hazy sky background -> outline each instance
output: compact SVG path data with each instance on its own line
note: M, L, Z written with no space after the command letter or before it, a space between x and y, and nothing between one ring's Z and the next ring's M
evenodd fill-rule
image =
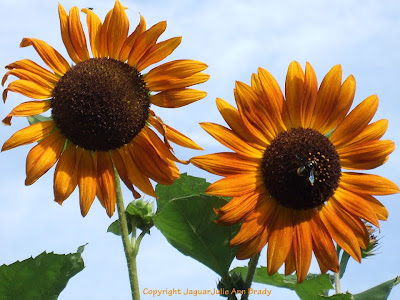
M200 128L197 122L208 121L224 124L215 105L215 98L220 97L234 105L233 91L235 79L250 84L250 77L260 66L269 69L283 89L288 64L295 59L304 67L307 61L311 63L317 74L319 83L333 65L342 64L344 78L353 73L357 83L355 105L372 94L378 94L380 101L378 111L373 121L384 118L389 119L389 128L384 138L393 140L399 145L400 105L398 89L400 60L400 6L397 1L310 1L264 1L260 0L230 1L207 0L203 1L160 1L126 0L121 3L129 8L126 12L130 21L132 31L137 25L140 12L145 18L149 27L159 21L168 20L168 27L160 40L182 35L182 43L169 59L187 58L203 61L209 65L210 80L199 88L208 91L208 98L180 109L156 109L164 121L193 138L206 150L200 154L225 151L223 147ZM52 183L54 168L30 187L24 187L26 155L32 146L24 146L0 154L0 265L38 255L45 250L60 253L75 252L78 246L88 243L83 255L86 268L72 279L60 296L59 300L110 299L129 299L130 291L126 265L120 237L106 232L108 225L118 217L116 213L110 220L96 199L86 219L81 217L77 190L60 206L54 202ZM67 58L67 53L61 40L57 8L58 1L0 0L0 67L20 59L29 58L44 65L32 47L19 49L19 44L23 37L39 38L49 43ZM170 245L155 227L142 243L138 259L140 288L159 289L170 288L213 289L219 279L217 275L201 264L181 254ZM400 275L399 237L400 217L399 195L379 197L390 212L389 220L381 224L380 254L363 261L361 265L352 260L341 283L343 291L357 293ZM67 12L72 6L91 7L102 19L115 3L111 0L66 0L61 2ZM386 164L373 172L400 183L400 152L397 148ZM0 126L0 145L17 130L28 125L24 118L14 118L12 127ZM6 104L0 106L1 119L14 107L28 99L18 94L10 93ZM297 299L293 292L268 286L272 291L270 299ZM217 178L190 166L179 166L181 171L213 181ZM175 150L180 157L187 159L201 152L184 150L176 145ZM400 299L400 287L395 287L390 299ZM128 190L124 188L125 204L132 200ZM174 296L178 299L210 299L200 297ZM320 270L314 260L310 270L315 273ZM264 249L259 264L265 266L266 254ZM246 261L234 261L235 266L244 265ZM86 27L86 20L82 13L82 22ZM266 286L254 285L258 289Z

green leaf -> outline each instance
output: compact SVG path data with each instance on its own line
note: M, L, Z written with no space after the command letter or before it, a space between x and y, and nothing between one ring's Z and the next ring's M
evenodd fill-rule
M354 295L354 300L384 300L388 298L392 288L400 282L400 276L397 277L391 280L385 282L372 288L361 293L357 294Z
M273 286L287 288L295 291L300 299L308 300L312 300L314 299L319 300L326 299L326 292L331 289L333 289L333 287L328 274L324 274L320 275L312 274L307 275L306 279L300 284L297 283L297 277L294 275L284 276L280 274L276 273L270 277L267 272L266 267L257 268L254 276L253 281L254 282L271 285ZM247 273L247 267L238 267L230 271L240 273L244 278Z
M84 267L84 263L81 256L84 246L81 246L76 253L64 255L43 252L35 258L30 258L23 261L18 261L12 264L0 266L0 300L23 300L27 299L48 300L56 300L61 292L66 286L70 278L80 272Z
M156 226L168 240L170 244L185 255L192 257L205 265L223 277L227 274L231 263L236 253L237 249L229 246L229 242L238 231L239 226L223 226L215 224L216 215L213 209L221 207L227 203L227 199L220 197L208 195L203 192L210 185L203 179L182 174L180 179L176 180L171 186L166 187L161 185L157 185L156 192L158 197L157 202L158 210L154 220Z
M350 258L350 256L347 252L343 251L342 254L341 260L340 261L339 274L340 278L342 278L345 272L348 262Z
M30 125L32 125L36 123L41 122L52 120L52 118L51 117L47 117L40 115L37 115L33 116L28 116L27 118Z
M121 235L120 223L119 219L115 221L108 227L107 232L111 232L112 233L119 236ZM132 232L132 228L130 222L126 222L128 223L128 233L130 234Z

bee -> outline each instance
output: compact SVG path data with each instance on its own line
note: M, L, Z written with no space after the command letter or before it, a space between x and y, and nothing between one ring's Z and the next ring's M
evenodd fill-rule
M306 161L305 159L297 155L296 156L302 163L302 165L301 166L297 168L297 175L305 177L307 177L307 179L310 183L313 187L314 186L315 178L315 173L316 163L314 159Z

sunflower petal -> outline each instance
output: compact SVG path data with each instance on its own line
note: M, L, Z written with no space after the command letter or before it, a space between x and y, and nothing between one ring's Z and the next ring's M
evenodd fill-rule
M39 55L43 60L57 75L62 76L70 69L69 63L52 47L45 42L41 40L32 38L25 38L20 42L20 47L33 46Z
M17 116L25 116L23 117L35 115L45 112L51 108L51 101L44 100L46 101L33 101L25 102L21 104L16 107L3 119L2 123L5 125L11 125L11 121L12 117Z
M180 45L182 38L180 37L175 37L164 41L163 41L152 46L148 49L146 53L142 56L138 62L136 67L139 72L143 70L149 66L158 62L164 59L168 56Z
M213 195L222 196L241 196L246 194L253 193L262 182L262 175L252 174L244 174L230 175L215 182L209 186L206 190L206 192Z
M377 175L357 173L353 172L343 172L341 177L340 186L345 189L354 192L358 194L381 195L388 195L398 193L400 192L399 187L393 182L383 177Z
M54 174L54 183L53 187L54 189L55 201L60 204L69 197L76 187L78 183L77 175L78 171L78 167L80 159L79 152L76 151L76 146L70 142L62 154L57 164Z
M26 167L26 176L25 185L30 185L37 181L40 177L48 171L57 161L60 156L65 144L66 140L58 130L44 139L34 147L30 151L27 156Z
M173 89L164 91L151 96L151 103L155 105L160 107L171 108L176 108L184 106L204 98L207 96L207 93L205 92L193 89L182 88L180 89Z
M96 196L97 182L96 178L97 178L96 170L91 152L78 147L76 150L78 152L77 155L80 155L81 159L80 158L77 174L77 178L79 187L80 203L80 207L82 216L85 217L87 214Z
M5 82L10 74L24 80L30 81L43 87L43 88L52 90L54 87L53 83L48 81L41 76L43 75L34 73L25 69L12 69L5 74L2 80L2 84L3 86Z
M14 81L9 84L7 88L3 91L3 101L5 102L7 98L8 91L16 92L33 99L47 99L52 97L52 89L50 88L44 87L36 83L32 82L28 80L19 79Z
M295 259L293 247L291 247L287 257L285 261L285 269L284 273L286 277L287 276L293 273L296 269Z
M257 172L262 159L250 160L242 157L236 153L228 152L224 152L222 153L218 153L200 156L194 157L190 159L190 162L196 166L211 173L222 176L226 176L238 174L248 173L252 173Z
M310 227L312 238L313 250L316 257L320 266L321 272L325 273L327 269L332 270L334 272L339 272L339 263L336 250L331 237L321 219L317 213L310 221Z
M319 213L321 220L325 226L329 234L344 251L345 251L357 261L360 262L361 260L361 253L359 245L357 239L352 230L349 226L345 224L343 220L336 214L334 209L333 209L328 205L323 205Z
M115 210L116 200L116 196L115 177L114 170L111 158L109 152L99 151L97 153L97 181L102 195L104 206L109 217L113 217L112 216Z
M237 259L241 260L253 257L254 256L260 252L267 242L269 234L269 230L266 228L264 228L264 231L259 235L255 238L249 242L245 244L240 247L236 254Z
M326 134L338 126L339 123L343 120L350 108L352 104L354 99L356 86L354 77L351 74L343 83L341 87L340 92L337 103L332 109L330 116L326 122L319 130L321 133Z
M100 19L95 13L90 10L86 8L82 9L82 10L87 16L87 25L89 34L89 38L91 47L92 54L94 58L98 58L101 57L100 54L100 30L102 26L102 23Z
M353 109L346 117L338 126L333 132L331 136L330 135L330 140L336 148L342 145L349 141L350 141L360 133L368 124L370 122L376 111L378 106L378 97L374 95L367 98Z
M198 84L206 82L210 76L204 73L198 73L191 76L185 78L165 77L157 77L153 79L149 80L146 78L146 74L144 78L147 83L147 87L152 91L163 91L173 89L177 89L187 87Z
M141 14L140 17L140 21L136 28L128 37L125 41L120 51L119 56L119 60L124 62L128 59L130 51L131 51L133 46L136 41L137 37L146 30L146 23L144 18Z
M177 60L165 63L159 66L154 68L147 73L144 77L145 81L150 85L153 81L164 79L183 79L194 75L204 70L208 67L205 63L193 60L181 59L182 60Z
M389 213L385 206L379 201L374 197L370 195L360 195L360 197L362 197L364 201L366 201L368 205L372 208L379 220L387 220Z
M59 77L58 77L54 74L40 66L34 62L28 59L23 59L10 64L5 67L5 68L10 70L15 69L23 69L40 76L40 77L49 82L55 84L59 81Z
M76 64L80 62L81 62L81 60L74 47L71 41L69 29L69 17L62 5L59 2L58 6L58 10L60 22L60 27L62 39L65 46L70 57Z
M299 127L301 124L301 115L304 98L303 88L304 84L304 73L299 63L294 60L289 66L286 78L285 87L286 102L289 114L293 127Z
M275 214L275 218L269 229L270 233L268 240L267 261L267 271L270 276L276 273L286 259L292 246L293 226L293 215L292 210L282 207L278 205Z
M129 54L128 60L128 64L132 66L136 66L139 61L152 46L155 45L158 39L165 30L167 25L166 21L161 21L154 25L150 28L139 35L136 39L135 43L132 48Z
M302 87L303 93L303 103L301 107L301 121L302 127L307 128L309 127L312 118L316 103L318 90L318 84L316 75L314 70L311 65L307 61L305 71L303 89Z
M247 157L252 157L257 158L262 157L262 151L258 149L254 148L247 143L242 140L232 131L220 125L212 123L200 123L201 127L222 144L238 153Z
M126 14L124 9L118 0L116 0L115 5L112 11L112 15L111 15L107 33L108 53L110 58L118 59L121 49L127 37L129 30L129 21Z
M388 127L388 122L386 119L382 119L370 124L364 128L365 129L361 132L355 137L354 138L343 145L337 148L345 147L354 146L357 144L361 145L361 144L375 140L379 140L385 133Z
M80 19L79 13L79 9L75 6L70 9L68 20L68 26L70 39L73 46L75 50L81 61L88 60L90 57L88 51L85 34L84 33Z
M2 148L2 152L19 146L24 145L35 142L44 138L48 136L52 132L55 127L55 121L46 121L44 122L40 122L27 127L16 132L5 142Z
M332 112L333 108L337 105L340 93L341 87L342 73L342 69L340 65L336 65L327 73L322 82L317 94L317 98L313 116L311 122L311 128L318 130L325 124L329 117Z

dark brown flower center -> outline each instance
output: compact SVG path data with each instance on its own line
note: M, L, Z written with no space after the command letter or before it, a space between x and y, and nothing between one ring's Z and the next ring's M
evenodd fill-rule
M100 151L106 151L118 148L128 143L142 130L146 123L150 101L150 95L142 76L135 68L117 60L105 58L95 58L81 62L69 70L59 81L53 91L52 108L52 114L58 128L65 137L77 145L87 150Z
M315 208L326 201L331 197L338 186L341 174L340 160L335 148L326 136L312 129L294 128L279 134L265 151L262 162L262 171L264 183L267 189L274 198L283 206L299 210Z

